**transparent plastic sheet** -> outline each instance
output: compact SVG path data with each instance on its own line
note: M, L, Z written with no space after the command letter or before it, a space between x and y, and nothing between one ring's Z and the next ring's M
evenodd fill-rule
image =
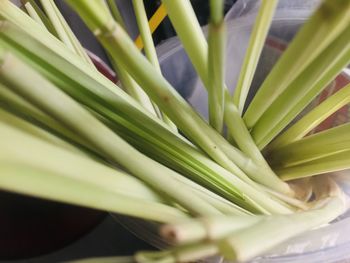
M309 231L290 240L274 248L263 255L251 261L255 263L259 262L293 262L297 263L304 262L343 262L350 259L350 212L348 211L328 225ZM253 82L251 91L248 97L248 102L253 96L263 80L300 27L304 23L319 4L321 0L280 0L270 30ZM168 80L189 102L202 116L207 117L207 93L197 75L178 39L174 37L161 44L157 48L163 74ZM226 72L226 84L232 93L238 77L251 31L258 10L259 0L239 0L226 15L228 34ZM116 215L117 220L138 236L157 247L162 248L167 246L157 234L157 226L137 219L132 219ZM319 95L301 115L317 104L327 96L346 85L350 80L349 70L345 70L323 93ZM350 120L350 106L345 106L328 120L328 128ZM342 187L345 193L350 197L350 171L342 171L333 175ZM218 256L205 259L200 262L227 262Z

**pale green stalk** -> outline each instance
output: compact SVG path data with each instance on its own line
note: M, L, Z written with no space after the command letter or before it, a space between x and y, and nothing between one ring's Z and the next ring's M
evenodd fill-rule
M347 123L312 135L311 135L280 148L274 152L270 156L270 161L274 167L284 167L293 166L308 162L325 157L350 150L350 124Z
M65 138L67 138L74 142L87 148L89 148L88 145L75 134L62 125L52 118L45 113L40 110L14 93L8 88L0 84L0 108L3 108L8 111L21 117L36 123L42 127L44 127L59 134Z
M258 63L261 53L265 43L266 37L268 33L273 17L278 1L279 0L262 0L254 25L250 38L245 56L237 84L235 88L234 93L233 100L239 111L242 115L246 101L246 100Z
M136 198L118 194L86 182L85 179L78 181L62 176L56 172L50 172L29 166L24 166L17 163L7 163L0 160L0 189L17 193L66 203L76 205L137 217L155 221L164 222L184 218L184 214L177 209L163 204L147 201L142 198Z
M261 86L253 99L244 115L244 119L249 129L255 126L255 125L260 118L280 94L318 57L322 56L322 52L337 38L342 35L344 30L350 26L350 1L338 0L325 0L318 9L300 30L276 64Z
M156 51L152 37L152 33L151 32L148 24L148 20L146 12L144 5L143 0L132 0L136 18L138 26L143 43L144 47L144 51L147 58L151 63L158 71L161 75L161 70ZM174 131L178 131L175 125L166 115L162 113L162 116L161 116L165 123L167 123ZM156 105L153 106L157 107Z
M190 219L186 220L176 223L167 224L161 227L160 234L164 238L173 245L181 245L185 244L209 241L213 241L221 239L231 235L238 231L254 225L260 221L265 217L262 216L223 216L219 217L214 217L195 219Z
M163 126L161 122L151 118L143 109L132 101L128 96L118 89L110 85L111 83L104 78L99 78L100 75L93 72L89 72L90 69L84 67L84 63L77 68L62 57L55 53L46 46L39 43L24 32L17 29L9 24L3 24L1 35L2 45L8 43L6 47L20 56L66 92L97 112L110 120L127 129L126 134L132 134L142 140L151 140L156 145L155 149L165 149L166 152L171 149L188 164L191 169L197 170L201 167L204 167L198 171L205 171L206 175L215 177L230 189L225 196L232 196L232 193L248 196L247 201L260 209L256 200L266 208L261 211L274 211L277 213L284 213L289 211L272 201L270 198L245 184L232 174L217 164L206 157L196 149L187 143L177 135L173 134ZM75 62L72 52L70 62ZM64 54L64 50L60 50L58 45L55 51L59 50ZM26 48L28 49L27 53L21 53ZM162 151L158 151L160 157L163 155ZM15 48L22 43L21 49ZM28 51L35 51L35 55ZM83 68L87 72L85 75Z
M44 23L41 18L33 7L30 2L26 2L28 3L24 3L24 7L30 17L34 20L41 25L46 28L46 27Z
M198 244L193 244L177 247L176 247L161 251L149 252L145 251L137 252L135 256L136 262L141 263L167 263L190 262L195 262L201 259L210 257L218 254L219 250L215 243L196 243Z
M350 161L349 163L350 155L350 151L343 151L326 157L314 160L309 162L294 166L277 168L275 170L282 180L288 181L291 180L313 176L323 174L335 172L350 169Z
M4 114L1 114L0 128L2 137L0 157L2 162L12 163L40 169L70 177L73 179L96 185L110 191L127 196L141 198L149 201L158 202L165 202L162 198L143 183L134 177L109 166L100 163L83 154L76 149L75 151L67 147L63 148L61 145L53 144L51 139L47 141L47 137L38 136L38 132L32 128L35 132L28 133L28 125L24 126L23 121L19 123L17 119L15 123L11 117L11 123L7 122L10 118L5 118Z
M305 136L330 116L344 106L350 103L350 83L335 93L328 98L305 115L298 121L289 128L275 139L268 147L267 151L270 152L301 139Z
M275 216L267 217L249 228L244 229L225 239L219 245L221 254L228 260L236 260L240 262L248 261L257 256L267 251L277 245L297 235L331 221L340 215L345 211L345 205L343 200L338 197L331 197L323 207L308 211L285 216Z
M0 121L21 130L26 133L39 138L50 143L64 148L65 149L78 153L82 154L82 152L77 148L63 140L44 130L33 124L18 117L17 117L9 112L5 111L4 109L0 108Z
M156 141L152 143L146 140L141 141L129 136L127 131L120 131L120 128L114 128L113 125L111 127L126 140L146 155L171 168L211 190L219 194L228 200L252 212L269 214L271 213L288 213L292 211L283 204L278 203L270 197L257 189L243 182L238 178L234 176L211 160L200 157L200 155L194 153L190 147L183 151L172 147L161 148L155 145Z
M340 73L343 68L347 66L350 61L350 26L337 38L304 70L274 102L270 106L268 110L264 113L251 131L251 133L260 150L262 149L280 132L325 88Z
M225 60L226 38L226 26L223 18L224 6L224 0L210 0L210 9L211 11L209 27L208 46L208 98L209 120L210 125L220 133L223 131L224 117L224 111L225 77Z
M93 32L98 32L97 36L106 49L113 53L116 59L120 59L133 77L148 93L149 95L157 104L174 122L180 130L181 130L219 164L245 181L252 184L251 180L241 171L243 170L251 176L255 176L255 172L260 169L237 149L232 146L203 120L191 107L152 66L142 55L133 44L127 35L119 25L115 23L111 17L107 18L107 14L103 15L94 16L95 12L99 12L102 10L97 10L88 2L83 0L81 1L68 1L80 14ZM280 189L282 193L286 189ZM98 21L94 20L102 19Z
M242 194L247 197L245 200L266 213L287 213L291 211L273 201L264 193L244 183L228 171L206 157L193 146L189 147L181 137L170 132L164 124L149 114L143 108L107 79L97 72L90 69L73 53L69 52L59 41L48 34L45 38L41 37L47 33L30 19L26 22L26 16L13 5L4 5L5 2L1 2L0 15L4 16L25 28L26 32L18 29L8 23L3 23L0 34L1 44L15 53L43 74L71 96L108 119L126 128L128 132L142 140L151 139L161 149L167 149L171 148L177 152L177 156L189 156L190 159L184 159L191 169L201 167L205 167L206 174L220 178L228 178L222 182L232 182L226 186L231 188L230 192ZM223 150L235 157L235 152L224 138L219 137L222 145L229 146ZM242 160L243 164L251 167L253 163ZM259 172L258 166L252 173ZM159 157L163 152L158 150ZM1 13L4 9L7 13ZM168 138L165 142L162 138ZM225 197L229 196L228 192Z
M194 11L189 0L162 0L162 2L165 6L169 17L173 26L193 65L201 79L205 87L208 89L209 85L208 80L208 46L205 38Z
M41 0L40 2L53 25L55 29L60 40L62 40L65 44L69 48L77 54L89 65L94 68L94 64L93 63L80 43L78 39L77 39L67 23L57 7L53 0Z
M108 5L108 6L113 17L115 21L117 21L126 31L126 27L123 19L121 15L115 0L108 0L106 1Z
M162 193L178 202L194 214L204 215L220 213L216 209L199 198L191 194L186 187L171 178L174 172L140 153L105 126L75 101L41 76L32 69L7 52L2 58L2 66L0 71L1 81L12 85L13 89L22 96L28 99L35 105L59 120L68 127L76 132L83 138L95 146L98 151L104 154L105 157L119 164L131 173L145 181L150 185ZM26 76L26 79L18 77L18 72ZM31 78L30 82L27 78Z
M107 53L112 65L118 76L123 88L128 94L142 105L146 109L151 113L156 116L163 118L158 108L155 104L151 102L147 95L142 89L128 73L121 64L119 60L115 60L111 55ZM115 0L107 0L107 3L112 16L117 23L122 26L125 31L127 30L123 19L116 4Z
M157 116L160 118L161 116L158 112L157 108L156 108L147 95L142 89L130 75L123 67L119 61L114 59L111 55L109 55L111 63L112 63L113 67L117 74L121 83L122 88L146 110L150 112L152 115Z
M30 16L36 21L45 27L49 32L55 36L57 36L57 33L51 22L46 15L42 10L37 4L35 1L36 0L22 0L22 3L25 8Z
M11 125L15 127L25 131L29 134L36 136L42 139L65 148L71 151L79 152L81 153L78 149L69 144L55 136L25 121L18 118L11 114L4 111L0 109L0 121ZM178 179L185 184L190 186L195 193L218 209L220 211L224 213L231 214L240 215L249 213L243 209L229 202L221 197L216 195L205 188L198 185L182 176L178 176ZM99 174L102 172L95 172Z
M289 186L278 178L271 169L254 142L242 119L240 118L240 114L230 98L227 98L225 104L225 122L227 126L228 131L237 143L240 149L256 162L260 164L261 168L265 170L265 173L257 173L254 178L254 180L268 187L277 191L280 191L280 189L284 189L283 193L284 192L292 192Z

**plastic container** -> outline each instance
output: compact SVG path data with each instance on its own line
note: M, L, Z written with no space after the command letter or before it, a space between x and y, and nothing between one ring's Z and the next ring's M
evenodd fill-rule
M306 262L343 262L350 257L350 212L343 215L330 224L314 230L309 231L286 242L274 248L263 256L256 258L250 262L291 262L295 263ZM252 97L266 75L270 70L299 28L307 19L320 2L319 0L280 0L274 18L265 47L263 51L248 99ZM168 80L189 102L202 116L207 117L207 94L178 39L174 37L160 45L157 49L161 64L163 74ZM238 0L226 16L228 32L226 76L226 84L231 91L235 87L253 23L257 13L259 0ZM140 220L136 220L116 215L117 220L138 236L156 247L163 248L167 245L157 234L158 229L156 225ZM334 92L350 82L350 71L346 69L334 82L311 103L304 113ZM345 106L320 125L317 129L322 129L338 125L349 120L349 107ZM348 170L334 174L346 193L350 195L350 181L345 175L349 175ZM203 260L202 262L227 262L218 257L214 257Z

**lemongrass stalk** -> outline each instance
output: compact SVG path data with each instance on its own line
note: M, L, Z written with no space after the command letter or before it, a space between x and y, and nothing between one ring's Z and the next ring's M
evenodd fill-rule
M30 135L32 135L51 143L73 152L81 154L82 152L76 148L62 140L43 130L25 121L15 117L15 116L0 109L0 121L23 131ZM241 208L216 195L205 188L199 186L186 178L179 176L180 181L189 186L193 189L194 193L198 195L212 205L217 208L224 213L230 214L241 215L250 214ZM142 193L138 196L147 199L147 195L154 199L147 191L137 190L137 185L130 187L125 186L125 184L118 183L123 186L126 192L135 193ZM34 146L28 146L28 149L35 149L35 153L24 153L27 155L33 155L39 157L36 162L41 162L41 155L38 151L38 145ZM79 164L79 160L73 160L74 163L81 165L86 169L89 169L84 163ZM94 173L100 175L101 173L106 174L103 170L94 170ZM32 166L35 162L32 158L27 158ZM45 161L47 164L48 160L47 155L49 151L45 150L46 152L45 157ZM77 172L81 174L85 174L87 172L81 171ZM5 139L3 134L1 138ZM61 160L61 157L55 158ZM72 162L63 162L67 164ZM132 177L131 181L132 183L134 179ZM7 156L10 154L6 151ZM73 157L67 156L68 159ZM11 142L10 138L8 141Z
M76 152L81 154L82 153L79 149L75 147L63 140L44 130L39 128L39 127L34 125L29 122L22 119L0 108L0 121L6 123L27 133L33 136L35 136L50 143L64 148L68 150Z
M17 44L23 43L24 48L26 41L27 37L29 37L28 42L32 43L32 47L31 50L35 50L36 54L43 48L42 52L48 56L47 52L50 52L52 59L52 52L59 57L56 62L56 64L64 62L66 63L60 68L65 70L66 75L71 76L77 73L78 69L81 73L85 73L85 78L81 79L79 77L79 81L84 82L84 86L88 87L93 90L101 96L105 96L105 100L112 96L118 96L126 103L135 108L144 111L141 105L137 103L108 79L100 73L90 67L78 56L66 47L62 42L57 40L57 38L48 33L34 21L24 13L10 1L0 1L0 17L18 26L17 28L8 23L2 23L1 29L2 33L7 33L11 34L12 40L17 42ZM8 48L15 52L11 44L6 48ZM143 114L150 116L147 111Z
M205 87L208 89L209 85L208 80L208 46L205 38L194 11L189 0L162 0L172 24L193 65L201 79Z
M226 199L252 212L269 214L271 213L289 213L293 211L284 205L277 202L267 195L251 186L243 182L209 159L205 159L195 154L189 146L184 152L177 148L167 147L166 150L161 146L155 146L156 141L152 143L146 140L141 141L130 136L126 130L122 130L118 127L111 125L110 127L131 144L145 154L153 158L159 162L169 167L220 195ZM215 206L221 211L220 207L225 208L221 206ZM110 125L110 123L105 124Z
M112 17L107 17L108 14L101 14L95 15L96 12L101 13L102 9L96 11L96 6L89 4L91 3L83 0L81 1L67 1L82 17L93 32L97 32L97 36L106 49L110 51L116 58L121 60L128 71L133 77L144 89L148 94L157 104L174 122L180 130L181 130L210 156L222 166L239 177L246 182L251 183L251 181L246 174L242 173L242 169L251 176L259 169L237 149L232 146L205 122L171 86L162 75L158 73L134 46L128 36L119 25L115 23ZM230 152L229 156L223 152L222 145ZM286 189L280 189L282 193Z
M62 48L61 43L55 39L45 38L45 44L40 43L39 33L41 29L33 31L35 28L35 22L32 28L28 28L31 36L8 23L4 23L0 32L0 39L4 45L34 67L71 96L75 98L85 105L94 110L108 119L121 125L129 130L133 134L141 139L157 138L154 142L158 147L166 150L171 147L184 156L191 156L190 160L185 161L197 170L198 165L193 166L193 163L197 163L204 167L208 172L220 178L221 176L228 177L231 182L230 187L241 185L238 187L234 187L233 191L243 194L249 202L261 210L261 205L266 208L261 211L269 211L275 213L288 213L290 210L273 201L266 195L244 183L228 171L206 157L193 147L186 147L187 143L178 134L174 134L161 122L150 115L122 91L118 89L108 80L95 71L92 70L79 60L75 59L77 57L72 53L67 53L67 48ZM16 16L20 15L15 9L10 9L6 14L12 14L11 20L17 21ZM230 155L235 156L235 152L232 153L232 148L225 149ZM230 145L222 138L222 144ZM166 142L161 138L168 138ZM252 172L259 172L258 168ZM251 166L250 161L246 165ZM22 21L23 17L17 20ZM243 164L246 161L242 159Z
M319 57L326 47L342 34L345 29L349 27L350 23L350 2L339 0L325 0L318 9L300 30L276 64L259 89L249 106L244 116L245 123L247 124L248 128L252 128L275 100L289 85L294 80L318 57Z
M260 221L265 217L261 216L222 216L220 217L214 217L195 219L190 219L186 220L176 223L166 224L161 227L160 232L161 236L167 240L170 244L175 245L181 245L206 241L213 241L221 239L231 235L238 231L252 226Z
M126 31L126 27L124 21L115 0L108 0L106 1L108 5L108 6L113 17L115 21L117 21Z
M34 20L41 25L46 28L45 24L44 23L39 15L33 7L29 1L25 3L23 4L25 5L23 5L29 16Z
M40 2L49 18L52 24L55 29L60 40L70 49L77 54L89 65L94 68L94 64L93 63L80 43L78 39L77 39L57 7L53 0L41 0Z
M209 168L210 173L220 175L221 173L216 172L218 167L223 170L220 166L206 158L201 158L202 155L191 147L185 147L184 141L175 136L156 122L148 117L145 112L134 108L130 102L128 105L128 100L120 100L120 97L115 97L116 93L108 93L109 90L97 82L88 75L84 75L69 63L63 63L62 59L58 59L58 57L52 57L52 53L42 53L42 61L50 55L50 59L46 62L56 62L60 70L64 70L64 74L56 71L52 73L52 64L48 65L34 64L35 69L39 67L40 71L71 95L84 102L104 116L113 121L127 128L128 131L142 138L157 138L162 142L161 138L170 138L170 141L165 141L160 144L158 140L153 140L159 147L167 149L170 145L184 156L189 155L205 167L215 164L215 168ZM29 50L33 50L37 47L37 56L40 52L47 51L45 46L41 46L36 42L31 42L25 41L31 39L26 37L23 32L14 30L11 35L7 34L12 40L21 36L24 38L17 39L17 43L26 43L23 47L29 48ZM98 96L98 100L90 100L93 98L84 96L87 90ZM72 82L67 83L67 74L72 79L82 81L82 83ZM15 52L18 51L13 44L5 46ZM21 57L27 59L28 64L38 59L32 60L32 54L28 58L24 56ZM84 87L81 93L76 94L78 87ZM16 29L7 24L3 29ZM231 174L224 170L225 174L232 178ZM122 113L127 117L123 117L115 113ZM132 120L137 120L136 124L129 123ZM98 93L93 90L99 87ZM75 87L73 92L70 87ZM17 55L24 55L18 52ZM99 103L102 99L103 104ZM258 198L260 201L262 198ZM51 69L51 71L46 70Z
M0 72L2 77L1 81L11 84L16 91L22 96L25 97L38 107L46 111L52 116L56 118L76 132L86 140L94 145L104 155L124 167L131 173L145 181L153 187L170 197L178 202L194 214L215 214L219 213L216 209L196 196L194 196L181 184L171 178L171 174L175 172L163 166L142 154L131 146L105 126L75 101L22 62L12 55L8 53L2 57L2 66ZM28 77L25 79L18 77L17 70ZM32 78L29 84L27 78ZM88 127L94 127L93 131ZM15 72L13 68L17 69Z
M299 120L284 132L275 139L268 147L267 151L271 152L286 145L294 142L299 140L305 136L320 124L331 115L350 102L350 83L335 93L329 97L324 101L318 105Z
M63 26L61 21L54 9L50 0L45 1L40 0L40 2L56 31L59 38L68 48L74 52L76 52L76 51L73 44L72 44L71 40Z
M142 89L130 75L123 67L119 61L114 59L109 55L111 63L112 63L113 67L117 74L121 83L121 87L144 108L152 114L161 118L161 114L158 113L158 110L151 101L147 95Z
M219 250L215 243L200 243L196 244L187 245L179 247L171 248L167 250L152 252L145 251L141 251L136 253L135 258L136 262L141 263L166 263L189 262L195 262L201 259L213 256L218 254Z
M248 261L264 252L285 241L306 231L331 221L340 215L345 211L345 207L344 200L339 197L333 197L328 199L324 206L305 212L297 213L286 216L275 216L267 217L260 222L246 229L244 229L225 239L219 243L220 251L224 257L230 260L236 260L240 262Z
M36 21L42 25L52 34L57 37L57 33L51 22L46 15L42 10L37 4L35 1L36 0L22 0L22 3L25 8L30 16Z
M210 125L220 133L222 133L223 129L224 107L225 76L224 72L225 64L226 32L226 26L223 18L224 0L212 0L210 3L210 21L209 25L208 48L208 98L209 120Z
M241 150L249 156L256 162L260 164L265 170L265 174L255 174L254 180L268 187L277 191L280 191L280 189L285 189L283 192L291 191L288 185L282 181L276 176L267 163L259 150L255 144L252 138L243 121L240 117L240 114L238 110L231 100L227 96L225 104L225 122L227 125L228 131L235 140Z
M158 108L155 104L151 102L147 95L137 83L133 79L123 67L119 60L115 60L112 56L108 54L109 59L115 71L116 71L123 88L128 94L136 100L146 109L151 113L157 116L161 119L162 117L161 113L160 113ZM124 21L114 0L108 0L107 3L112 16L118 24L122 26L126 32L126 27Z
M82 17L93 32L98 32L97 36L107 50L115 56L115 59L121 59L129 72L133 77L142 87L164 112L174 121L177 126L199 145L214 159L226 165L232 166L231 162L219 148L211 139L206 132L208 130L214 134L205 123L180 95L174 91L170 84L159 74L134 46L132 42L120 26L114 22L112 18L107 16L109 14L103 14L95 15L103 9L98 10L89 1L67 1Z
M51 131L53 131L57 134L63 135L61 136L70 140L86 147L89 148L87 144L72 132L52 118L23 99L4 86L0 84L0 107L20 117L31 121L36 123L42 127L44 127Z
M275 171L279 176L283 180L287 181L302 178L314 176L316 175L330 173L344 170L350 168L349 160L350 156L350 151L345 151L338 153L325 157L308 162L299 165L287 167L276 167Z
M163 3L161 3L157 10L155 12L149 20L148 23L152 34L156 30L167 15L167 13L165 7ZM135 43L135 44L141 51L143 48L143 43L140 35L136 38Z
M350 138L349 134L350 130L350 124L348 123L314 134L306 137L300 140L280 148L270 155L270 159L273 166L281 166L285 167L298 165L304 163L332 155L350 150Z
M107 190L89 183L68 178L57 173L34 168L30 166L25 166L15 163L7 163L0 160L0 189L17 193L66 203L76 205L133 216L155 221L164 222L169 222L169 220L174 220L185 217L184 214L177 209L163 204L147 201L141 198L135 198L114 193L113 191Z
M349 40L350 34L350 27L349 27L337 38L304 70L274 102L262 116L251 131L252 136L260 149L264 148L267 144L301 112L342 70L350 61L350 44Z
M235 88L234 93L233 100L238 109L241 115L243 112L244 108L248 94L258 63L265 41L266 37L268 33L278 1L279 0L262 0L252 31L243 63L237 84Z
M144 51L147 58L151 63L158 71L161 75L161 70L156 51L149 26L148 25L148 21L146 11L144 5L143 0L134 0L132 1L135 13L138 26L143 43L144 47ZM162 114L162 118L166 124L167 123L174 131L178 131L174 123L163 113ZM153 106L157 107L156 105Z
M134 177L109 166L100 163L77 151L73 151L70 149L61 147L60 145L52 144L51 141L43 140L42 137L27 133L28 129L23 130L23 125L20 127L13 125L16 123L5 123L5 119L2 114L0 125L1 133L4 139L1 142L1 150L0 155L1 161L28 166L34 167L54 173L56 172L61 175L70 176L76 180L85 181L112 191L116 193L132 197L143 198L148 201L161 202L165 202L162 198L143 183ZM63 160L65 165L62 166Z

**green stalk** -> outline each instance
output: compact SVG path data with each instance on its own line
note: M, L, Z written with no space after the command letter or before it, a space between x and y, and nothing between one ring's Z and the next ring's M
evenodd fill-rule
M343 151L335 154L318 159L309 162L294 166L277 168L275 170L281 179L287 181L302 178L323 174L335 172L348 169L350 168L349 157L350 159L350 151Z
M108 5L108 6L113 17L115 21L119 24L126 30L126 27L123 19L118 8L115 0L108 0L106 1Z
M38 137L38 128L35 133L28 133L28 124L24 127L23 122L15 121L11 118L11 123L5 123L10 119L2 114L0 125L1 133L4 139L1 143L1 148L0 157L2 162L15 163L26 166L36 168L50 172L73 177L81 181L86 180L86 183L93 183L111 191L112 190L116 193L132 197L143 198L149 201L164 203L164 200L157 194L143 183L134 177L109 166L100 163L82 154L78 150L72 151L72 148L62 147L56 144L52 144L52 140L48 141L46 136L44 140L42 136ZM45 161L42 160L45 155ZM40 135L44 134L41 131ZM32 126L31 130L34 130ZM62 165L63 161L65 165Z
M186 217L178 210L166 205L153 202L147 201L142 198L135 198L114 193L113 191L103 189L90 183L86 183L84 179L78 182L74 179L66 178L55 172L49 172L29 166L23 166L17 163L8 163L0 161L0 176L1 180L0 185L0 189L13 192L56 201L107 211L138 217L154 221L165 222Z
M94 64L93 63L81 45L78 39L77 39L57 7L53 0L41 0L40 2L49 18L52 24L55 29L60 40L62 40L65 44L69 48L77 54L89 65L94 68Z
M112 63L113 67L117 74L122 85L122 88L145 109L155 116L161 117L156 108L147 95L142 89L130 75L123 67L119 61L114 59L113 59L111 55L109 55L111 63Z
M143 107L156 116L161 119L162 116L158 108L155 104L151 102L147 95L123 67L119 61L114 59L111 55L107 53L112 65L118 76L124 90L133 98L140 103ZM121 26L122 26L125 31L127 31L124 21L122 17L116 4L115 0L108 0L107 2L109 10L110 10L111 14L116 22Z
M270 106L268 110L264 113L251 131L252 136L260 149L264 148L282 130L332 81L350 61L350 27L349 27L337 38L296 78L289 86Z
M268 147L267 151L270 152L301 139L305 136L330 116L344 106L350 103L350 83L335 93L313 109L294 124L288 129L276 138Z
M149 252L143 251L136 253L135 258L136 262L141 263L166 263L189 262L195 262L203 258L207 258L218 254L219 250L215 243L200 243L196 244L192 244L179 247L171 248L167 250L153 252Z
M103 15L94 16L95 12L101 11L96 9L85 0L67 2L80 14L93 32L99 32L98 38L107 50L114 54L115 58L121 60L128 71L132 76L144 89L163 111L172 119L179 129L183 131L188 137L205 151L210 156L223 167L241 178L248 183L252 184L251 180L242 171L244 171L251 176L255 176L255 172L260 169L237 149L232 146L203 120L191 107L151 65L142 55L132 43L128 36L118 24L114 23L112 18L106 18L107 14ZM104 20L94 21L100 17ZM284 188L279 190L283 192ZM99 24L101 27L96 28Z
M333 197L328 200L324 206L310 211L298 213L286 216L275 216L267 217L260 222L246 229L244 229L225 239L219 244L220 251L225 258L229 260L236 260L240 262L248 261L279 244L306 231L331 221L343 213L345 209L344 201L338 197Z
M44 26L50 33L57 37L57 33L51 22L46 15L36 3L35 0L22 0L22 3L25 8L30 16L36 21L40 24Z
M63 140L44 130L33 124L18 117L17 117L9 112L5 111L4 109L0 108L0 121L21 130L26 133L41 139L52 144L62 147L65 149L78 153L82 154L82 152L77 148Z
M133 174L145 181L153 187L161 192L177 201L194 214L217 214L218 211L197 197L192 195L184 186L176 181L171 179L173 171L148 158L137 151L95 118L75 101L41 76L32 69L7 52L2 58L2 66L0 72L2 77L1 81L10 84L22 96L28 99L38 107L45 111L53 117L56 118L76 132L83 138L96 147L96 149L112 160L121 165ZM26 79L18 77L18 72L26 76ZM94 127L93 131L88 127ZM27 81L29 77L32 81Z
M225 81L225 59L226 37L226 26L223 18L224 0L210 0L210 6L211 14L209 26L208 47L208 95L209 121L210 125L220 133L223 131L224 107Z
M29 63L61 88L80 101L98 112L108 119L121 125L127 129L127 134L131 133L143 140L150 139L161 149L166 149L171 148L179 152L179 156L191 156L192 160L185 160L193 168L204 166L210 174L220 178L224 175L236 179L234 176L209 159L202 156L205 156L193 147L189 147L184 141L161 125L162 123L150 118L145 112L138 109L136 104L133 108L133 103L125 97L116 95L124 95L117 89L109 90L107 85L101 85L96 79L92 78L93 74L84 74L75 67L49 52L46 46L39 44L28 36L24 32L16 30L11 25L7 24L2 27L6 36L19 43L26 44L20 48L16 48L15 42L3 42L2 44L8 43L7 47ZM32 54L22 53L23 48L36 51L36 55L41 55L40 59ZM201 165L199 166L193 166L193 160ZM239 181L225 185L234 185L241 182ZM230 192L235 192L237 188L235 186ZM248 195L254 196L254 189L250 189L253 193ZM257 197L257 200L265 200L261 197ZM44 61L52 63L47 65ZM54 70L57 67L60 71ZM168 138L166 141L161 138ZM223 172L218 172L220 168ZM265 202L269 203L268 198ZM276 207L271 204L270 207ZM108 82L102 84L108 84Z
M342 35L344 30L349 27L350 21L350 2L342 0L325 0L309 20L296 35L286 51L285 51L261 86L248 108L244 116L245 122L249 128L253 128L260 118L270 106L291 83L318 57L322 57L322 53L325 49L330 44L337 38Z
M35 123L42 127L61 135L64 138L66 138L78 144L90 148L87 144L72 132L52 118L23 99L15 94L8 88L0 84L0 107L20 117Z
M33 7L30 2L25 2L27 3L23 3L25 4L23 5L29 16L34 20L41 25L46 28L44 23L39 15Z
M71 145L47 132L25 121L18 118L11 114L4 111L0 109L0 121L10 124L15 127L24 131L27 133L52 143L59 146L63 147L68 150L81 153L79 150ZM189 180L184 177L178 176L178 179L185 184L190 186L194 192L213 206L218 208L218 210L228 214L242 215L249 213L239 207L216 195L205 188L201 187ZM100 174L102 171L96 171L95 174ZM34 148L37 149L37 147Z
M140 34L144 45L144 51L147 58L151 63L158 71L161 75L161 70L156 51L152 37L152 34L148 25L148 20L146 12L144 5L143 0L133 0L133 5ZM166 115L162 114L162 119L163 119L165 123L167 123L172 130L177 131L177 129L175 125ZM157 107L156 105L153 106Z
M205 168L210 173L220 178L223 174L229 177L232 182L229 186L242 185L239 187L234 187L231 191L237 191L247 196L247 200L256 207L266 207L263 211L267 210L276 213L288 213L290 210L273 201L265 194L249 186L209 159L193 147L185 147L184 140L177 134L171 133L163 123L153 117L145 111L126 94L122 91L116 88L111 82L95 71L93 71L83 63L72 53L67 53L67 49L60 44L55 38L51 39L49 35L44 39L40 36L46 32L39 28L34 23L33 27L27 29L27 33L22 31L8 23L4 23L1 29L0 36L1 44L19 56L48 78L71 96L77 99L84 105L92 109L102 115L106 118L127 128L131 134L141 139L158 138L154 141L159 148L167 150L170 146L180 153L178 155L191 156L192 160L187 161L195 170L199 166L193 166L193 160ZM16 18L22 13L14 12L18 9L9 9L6 15L12 14L12 17L6 16L21 25L23 17ZM230 146L222 137L222 144ZM226 151L231 154L232 148L226 149ZM166 142L161 138L169 138ZM258 167L254 172L259 171ZM29 19L28 24L32 23ZM248 162L247 165L253 165Z
M169 224L162 226L160 232L162 237L164 238L173 245L182 245L192 243L202 242L207 241L215 241L229 236L238 231L252 226L261 221L265 217L259 216L224 216L220 217L215 217L195 219L191 219L181 222Z
M350 130L350 124L348 123L314 134L306 137L300 140L282 147L274 152L270 157L271 162L273 166L280 167L284 167L293 166L308 162L339 153L349 151L350 149L350 138L349 134Z
M194 11L189 0L162 0L162 2L165 6L169 17L173 26L193 65L201 79L205 87L208 89L209 85L208 81L208 46L205 38Z
M260 173L255 175L254 179L258 182L277 191L280 191L280 189L284 189L283 192L292 192L289 186L278 178L271 169L267 163L259 150L255 144L241 117L236 107L233 103L229 97L227 96L225 106L225 122L227 125L228 131L237 143L240 149L256 162L260 164L265 173L261 174Z
M265 43L266 37L268 33L278 1L279 0L262 0L260 8L256 18L247 49L237 84L235 88L234 93L233 100L239 111L242 115L245 105L247 96L253 79L261 53Z

